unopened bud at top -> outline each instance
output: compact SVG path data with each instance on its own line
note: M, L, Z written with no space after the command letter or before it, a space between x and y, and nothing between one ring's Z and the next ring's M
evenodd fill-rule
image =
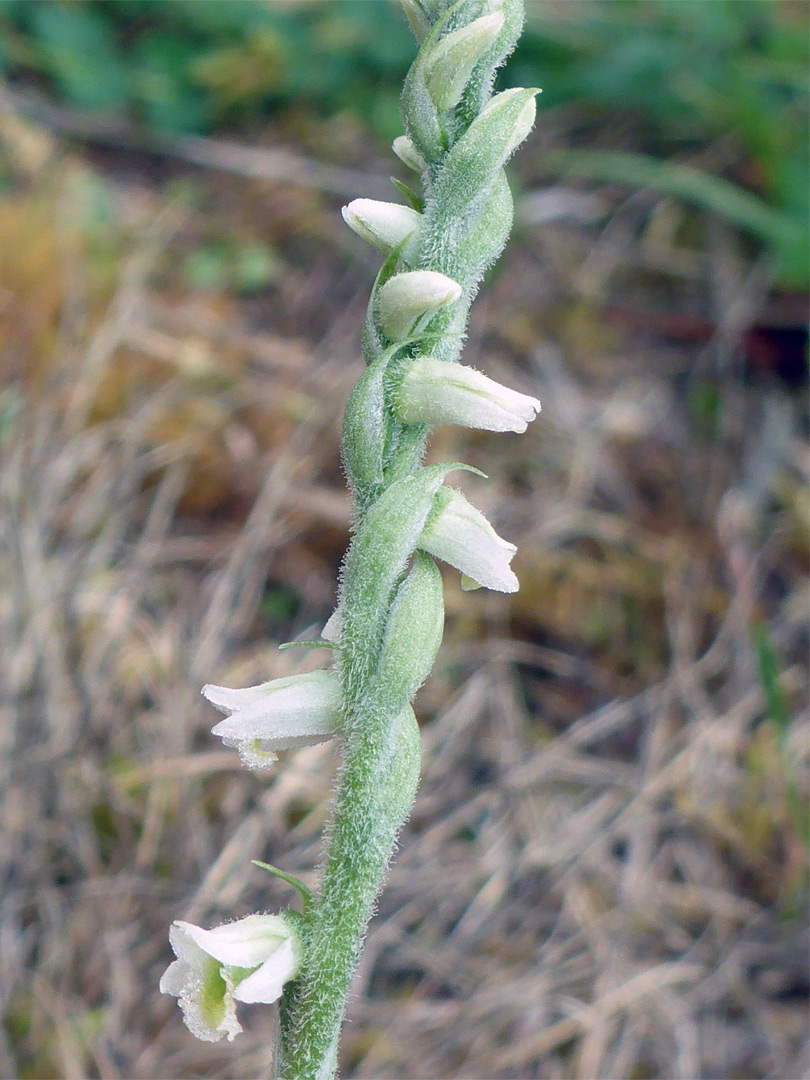
M469 24L448 34L435 45L425 64L425 81L430 94L439 111L453 108L458 102L475 65L483 54L495 40L504 24L504 16L499 10L475 20Z
M395 409L398 416L405 424L453 424L493 431L523 432L541 408L539 400L506 387L470 367L431 358L415 359L409 366L396 395Z
M461 286L450 278L438 272L427 270L416 270L398 274L388 280L379 290L378 309L382 330L390 341L402 341L412 334L421 319L458 300L462 292Z
M418 232L422 217L415 209L399 204L363 198L354 200L342 209L342 215L346 223L355 233L386 255L399 247L402 260L410 265L415 260L418 250Z
M392 145L393 151L406 166L416 172L421 174L426 169L426 161L422 155L408 136L403 135L395 138Z

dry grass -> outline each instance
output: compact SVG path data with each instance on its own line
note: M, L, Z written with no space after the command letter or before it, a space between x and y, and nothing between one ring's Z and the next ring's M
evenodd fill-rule
M667 245L638 225L645 202L623 205L606 231L571 222L527 230L475 307L468 361L543 398L544 414L522 439L440 431L431 455L484 466L492 482L463 481L519 550L519 596L463 596L448 575L448 636L434 674L417 702L424 733L424 779L361 964L343 1047L344 1076L420 1078L797 1078L807 1073L806 850L797 820L808 793L806 453L803 400L773 378L743 377L741 340L767 299L767 272L718 236L699 257ZM0 907L1 1075L11 1077L120 1078L263 1077L271 1067L271 1010L247 1010L247 1033L232 1045L195 1043L172 1000L156 994L173 917L213 921L291 902L287 889L249 863L262 858L313 881L334 761L329 747L292 753L270 775L247 775L208 735L213 715L198 697L202 681L248 683L300 668L309 660L274 648L327 616L349 517L337 461L341 406L358 372L357 339L374 260L336 230L331 202L258 182L222 181L207 193L220 225L133 177L111 184L111 222L99 231L82 208L99 188L83 164L49 158L47 148L0 214L3 375L1 453L0 641L3 649L0 850L4 885ZM281 280L257 300L196 293L183 283L175 257L210 228L245 229L252 223L287 259ZM701 348L608 320L609 300L640 296L651 280L675 305L702 305L717 328ZM752 633L777 673L766 693Z

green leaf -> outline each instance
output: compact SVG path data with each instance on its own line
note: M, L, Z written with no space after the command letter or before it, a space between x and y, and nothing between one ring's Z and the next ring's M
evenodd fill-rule
M56 81L69 102L79 108L90 110L111 109L125 105L129 95L129 77L108 19L97 11L85 6L52 3L36 3L32 21L32 29L45 69Z

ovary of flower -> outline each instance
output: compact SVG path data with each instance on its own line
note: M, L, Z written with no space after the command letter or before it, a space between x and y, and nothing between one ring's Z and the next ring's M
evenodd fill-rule
M540 400L520 393L498 383L472 368L454 363L427 358L415 360L409 367L400 386L396 401L397 416L406 424L454 424L494 431L523 432L540 410Z
M516 547L498 535L484 516L457 490L443 486L435 496L434 511L423 532L418 545L421 549L450 564L462 572L462 588L475 588L480 586L507 593L518 591L519 583L509 564L516 551Z
M282 678L252 687L235 689L212 685L204 685L202 693L216 707L230 715L211 730L229 746L235 746L247 767L265 767L276 760L276 751L326 741L336 734L340 720L341 694L339 678L335 672L321 670Z
M272 1003L280 997L286 982L295 977L298 969L297 943L286 921L280 916L255 914L209 931L181 920L173 922L169 934L170 943L177 959L171 963L160 980L160 992L178 997L187 1027L198 1038L205 1041L219 1041L225 1035L230 1041L243 1030L236 1016L235 1001Z

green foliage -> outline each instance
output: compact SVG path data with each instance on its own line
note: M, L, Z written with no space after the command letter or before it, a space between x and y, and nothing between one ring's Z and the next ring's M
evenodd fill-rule
M654 155L646 171L640 158L638 184L665 157L709 140L729 136L737 142L741 169L726 192L705 190L696 169L693 203L729 218L775 252L786 283L802 286L808 277L808 43L801 7L761 0L588 0L568 6L537 1L529 6L527 29L506 76L507 85L541 85L544 108L575 104L598 130L614 130L617 113L642 126L643 149ZM0 1L0 69L15 75L29 72L45 78L67 103L83 110L120 110L162 132L205 133L222 123L248 120L295 102L328 116L346 109L360 116L381 138L390 139L399 131L398 89L411 58L411 38L396 5L382 0L324 0L308 3L231 0L51 0L39 3ZM577 162L566 161L565 171L611 182L616 163L586 162L582 151ZM760 217L756 204L738 205L746 187L759 193L768 228L749 228L748 216ZM463 107L478 111L478 92L471 92ZM634 183L630 161L623 182Z
M669 180L688 188L689 201L727 217L766 243L775 253L786 283L800 286L808 282L807 236L810 229L807 74L810 48L806 31L806 8L762 0L607 0L591 0L578 6L531 4L528 27L507 77L517 83L533 80L544 88L543 106L579 104L586 117L601 126L622 116L642 124L646 148L660 159L717 137L735 140L741 165L734 186L707 188L698 169L691 176L663 177L659 186L668 189ZM588 162L584 150L577 165L569 161L565 170L610 181L620 165L627 183L648 184L650 168L666 169L662 161ZM738 185L755 188L764 198L758 205Z

